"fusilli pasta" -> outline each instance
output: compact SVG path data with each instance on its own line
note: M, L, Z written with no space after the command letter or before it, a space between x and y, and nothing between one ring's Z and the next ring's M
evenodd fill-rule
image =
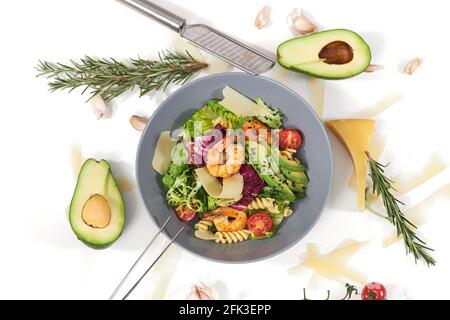
M286 217L291 215L292 214L292 210L287 204L285 205L281 205L277 204L273 198L269 198L259 197L257 198L256 198L249 204L247 208L250 210L255 210L259 209L266 210L270 213L277 214L281 213Z
M213 240L217 243L227 244L228 243L235 243L247 240L252 232L246 229L232 232L220 232L212 233L208 228L213 225L213 221L201 220L194 226L196 230L195 232L195 236L200 239L205 240Z
M251 233L249 230L244 229L244 230L237 231L231 232L216 232L215 235L216 237L215 242L217 243L228 244L240 242L244 241L248 239Z

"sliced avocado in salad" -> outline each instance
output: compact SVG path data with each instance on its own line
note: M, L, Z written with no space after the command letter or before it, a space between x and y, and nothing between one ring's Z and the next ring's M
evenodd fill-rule
M287 184L290 189L294 192L304 192L305 188L305 184L299 182L295 182L291 180L287 180Z
M282 194L283 198L284 198L289 201L292 202L296 200L296 196L295 195L286 183L286 179L284 179L278 175L261 175L261 177L266 183L266 184Z
M279 158L281 167L287 170L294 171L306 171L306 169L304 165L302 165L298 159L294 157L290 157L285 154L281 153L280 152Z
M263 116L257 116L256 118L262 122L266 124L271 128L276 129L280 128L282 123L282 117L280 111L276 108L272 108L265 103L259 96L255 100L256 104L262 108L266 110L267 114Z
M300 171L293 171L283 168L283 166L279 166L273 157L269 155L270 150L266 145L254 143L249 143L248 148L249 152L255 155L256 163L253 165L267 185L278 191L282 198L292 202L296 200L296 197L293 191L300 191L299 187L296 186L298 190L293 187L291 188L287 183L294 182L305 184L308 182L305 173ZM299 170L298 164L295 169Z
M293 171L286 169L282 167L281 170L282 173L290 180L294 182L305 184L306 184L310 181L309 180L307 177L305 172L301 171Z
M263 160L258 159L256 163L253 166L265 183L272 188L280 193L284 199L291 201L295 201L296 197L287 184L285 183L286 179L284 176L278 173L267 173L271 171L267 169L269 165L267 159Z

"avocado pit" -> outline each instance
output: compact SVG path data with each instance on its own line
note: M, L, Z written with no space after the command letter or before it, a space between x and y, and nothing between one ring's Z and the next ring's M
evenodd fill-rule
M108 203L104 197L98 194L94 194L87 200L83 208L82 213L82 218L85 223L93 228L102 229L108 226L110 222L111 218L111 212Z
M324 46L319 53L319 56L325 63L330 64L339 65L346 64L352 61L354 56L353 52L353 48L347 43L343 41L333 41Z

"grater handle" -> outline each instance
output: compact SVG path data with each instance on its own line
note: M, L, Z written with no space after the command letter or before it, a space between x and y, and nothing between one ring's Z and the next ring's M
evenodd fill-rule
M117 0L120 2L130 7L160 23L179 33L186 22L186 20L172 13L148 0Z

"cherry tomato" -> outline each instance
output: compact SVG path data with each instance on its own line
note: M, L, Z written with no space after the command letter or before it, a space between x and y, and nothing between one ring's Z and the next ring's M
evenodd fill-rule
M387 295L386 288L381 284L376 282L372 282L366 285L365 285L361 293L361 299L364 300L385 300Z
M299 149L302 143L302 137L298 130L292 129L283 129L279 134L279 148L282 150L291 149L295 149L295 150Z
M244 132L246 140L257 141L257 138L260 133L260 130L266 130L265 135L266 133L266 139L268 144L270 144L271 133L267 125L266 125L260 121L255 119L252 119L245 121L241 128Z
M270 216L266 213L264 212L259 212L250 216L247 220L247 226L249 229L254 235L259 237L264 235L272 230L272 220Z
M194 219L196 215L196 212L186 207L184 207L180 210L175 211L176 214L179 219L186 222L190 221Z

